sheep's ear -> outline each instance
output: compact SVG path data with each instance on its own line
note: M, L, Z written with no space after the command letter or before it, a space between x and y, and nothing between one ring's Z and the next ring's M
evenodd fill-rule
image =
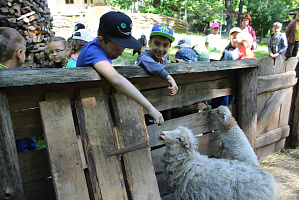
M190 146L190 143L188 142L186 143L185 144L185 148L188 148L189 150Z
M178 124L177 128L182 127L180 126L182 125Z

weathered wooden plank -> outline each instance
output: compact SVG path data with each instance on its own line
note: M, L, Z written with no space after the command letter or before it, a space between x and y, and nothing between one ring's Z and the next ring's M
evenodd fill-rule
M147 199L157 200L161 198L160 197L157 181L155 175L151 157L149 148L146 148L127 153L123 155L128 182L131 194L132 200ZM123 95L118 93L112 94L112 103L115 115L116 123L119 137L120 147L122 148L133 145L141 143L148 141L148 137L144 120L144 114L140 105L139 105L134 101Z
M290 91L289 90L293 88L287 88L289 89L285 89L274 92L274 93L271 98L268 99L263 110L259 116L257 122L257 135L260 135L261 133L265 128L272 116L276 111L279 107L282 102L285 98L286 94Z
M49 179L45 179L30 183L24 185L24 188L26 200L55 200L57 199L55 193L53 182L52 178L47 178Z
M268 132L264 133L258 137L257 136L256 143L256 148L260 148L265 146L276 142L282 139L287 137L288 136L290 131L290 127L288 125L286 126L285 126L272 130Z
M254 147L255 140L256 136L257 120L257 101L256 103L257 97L257 68L252 68L254 69L247 69L239 70L237 74L238 79L237 83L239 87L238 88L237 94L238 112L238 123L246 135L252 147Z
M259 67L258 72L258 76L262 76L273 75L274 73L274 59L272 57L268 56L263 58L262 58L260 62L261 62L261 67Z
M82 99L76 101L76 107L80 130L83 142L83 146L91 179L94 195L98 199L108 200L111 199L127 199L127 196L124 185L123 176L121 172L117 156L108 157L107 153L116 149L117 147L113 130L113 125L109 109L107 97L101 88L94 88L78 90L78 97Z
M299 144L299 94L299 87L297 87L297 95L295 103L295 107L293 117L292 130L290 136L290 143L291 147L296 148L298 148Z
M17 68L5 69L0 71L0 79L4 81L0 81L0 87L22 86L29 85L45 84L58 83L69 83L91 81L97 81L105 79L100 75L91 67L81 67L79 68L67 68L62 69L52 68ZM256 67L260 66L262 64L256 60L248 60L227 61L217 62L206 63L208 62L181 63L170 63L165 65L165 69L171 74L183 74L197 72L219 71L226 70L232 70ZM131 78L144 77L150 76L151 75L141 67L137 66L115 66L115 68L119 73L127 78Z
M275 58L274 70L274 74L278 74L286 72L285 71L286 62L285 59L286 61L285 55L281 54L279 54L279 56Z
M20 153L18 154L18 158L19 162L21 175L23 184L24 183L26 183L34 181L45 178L51 176L51 174L49 162L47 152L48 151L44 148L45 149L39 149L37 150Z
M235 93L236 84L236 80L232 78L223 79L210 81L205 82L204 84L200 82L185 84L187 85L179 85L179 90L175 96L169 96L167 88L162 88L160 89L145 91L141 93L159 110L164 110L177 107L190 105L199 101L215 98L221 96L231 95Z
M220 79L231 77L236 77L236 70L228 70L224 71L217 71L196 73L184 74L183 76L179 74L176 74L172 75L178 85L182 85L197 82L203 82ZM130 79L131 82L138 85L141 91L149 89L159 88L164 87L168 87L168 85L166 81L161 79L159 76L148 76L150 77L134 78Z
M0 190L0 199L6 199L23 200L25 199L19 167L19 163L18 160L14 134L12 126L6 93L0 89L0 175L1 179Z
M51 95L47 94L47 101L40 102L40 109L47 147L54 184L57 199L61 200L64 199L89 199L89 196L81 160L72 113L69 100L65 93L61 93L61 99L56 101L57 93L54 93L54 100L51 100Z
M258 159L262 159L262 158L272 154L275 152L275 148L276 144L274 143L271 144L260 148L255 149L257 150L255 151L258 158Z
M265 92L269 92L290 87L292 87L297 83L296 72L294 71L289 71L289 72L278 74L266 76L259 76L258 78L258 82L257 93L260 94Z
M193 114L182 117L177 118L165 121L162 126L152 125L147 126L147 128L149 136L149 141L150 147L152 147L163 144L157 139L157 138L161 131L166 130L172 130L176 128L179 125L186 127L187 127L196 135L205 133L210 132L217 129L217 124L214 120L210 118L210 115L208 111L204 111L202 112Z
M257 116L259 116L263 109L265 105L265 104L267 101L272 95L271 96L270 92L266 93L264 93L257 95Z
M289 71L295 71L296 69L297 64L298 62L298 58L294 57L292 57L288 59L286 63L286 72Z
M281 107L279 121L279 127L285 126L289 124L290 120L289 122L290 115L290 111L292 107L291 102L292 102L293 90L294 89L290 89L287 94L284 101L282 102Z
M265 127L264 131L266 132L270 131L279 127L279 122L280 110L280 106L273 114L269 120L266 127Z
M43 135L42 125L41 120L39 108L33 108L35 109L31 109L12 113L11 117L12 119L13 127L15 134L15 139L17 140L34 136L39 137Z

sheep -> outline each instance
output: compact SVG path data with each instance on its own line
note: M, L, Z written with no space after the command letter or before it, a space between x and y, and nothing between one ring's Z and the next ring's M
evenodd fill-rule
M222 142L224 146L228 151L232 158L252 165L257 166L259 165L257 157L255 153L246 136L235 120L227 106L219 106L218 108L211 110L211 114L216 120L218 124L218 135ZM218 156L217 154L216 157Z
M159 134L158 139L167 146L162 160L165 164L164 173L166 174L169 185L173 188L177 200L271 200L276 198L276 183L274 177L269 173L259 168L237 160L209 158L205 155L201 155L197 150L197 140L189 129L184 127L179 127L171 131L163 131Z

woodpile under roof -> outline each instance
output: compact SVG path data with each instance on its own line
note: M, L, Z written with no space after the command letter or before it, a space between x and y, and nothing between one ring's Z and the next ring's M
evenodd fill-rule
M26 56L28 57L30 53L33 54L33 67L43 67L49 65L49 57L46 52L47 47L47 43L51 38L53 36L53 32L51 31L53 18L52 17L48 5L47 0L0 0L0 26L5 27L10 27L15 29L23 36L26 41Z

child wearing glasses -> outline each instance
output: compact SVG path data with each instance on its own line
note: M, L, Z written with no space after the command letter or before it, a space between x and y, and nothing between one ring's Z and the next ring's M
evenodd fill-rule
M69 54L69 50L67 41L62 37L55 37L48 43L48 47L49 53L52 63L50 66L50 68L63 68L67 59L67 55Z

